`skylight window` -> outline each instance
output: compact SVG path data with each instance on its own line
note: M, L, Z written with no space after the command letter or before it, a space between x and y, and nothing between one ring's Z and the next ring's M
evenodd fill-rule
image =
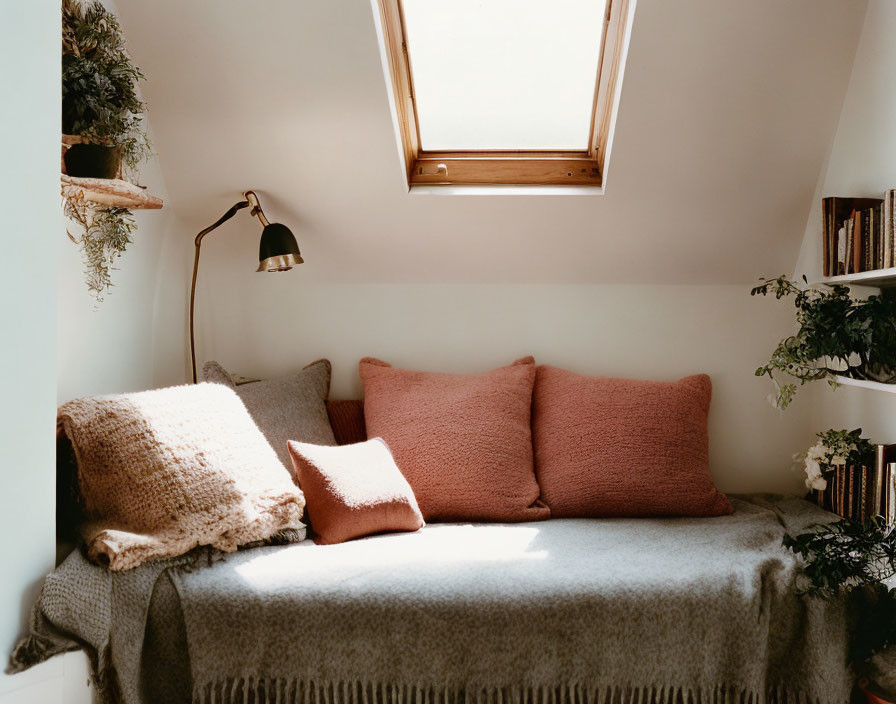
M588 150L606 4L604 0L402 0L420 137L421 150Z
M503 184L602 185L625 44L633 0L382 0L378 1L402 148L409 184Z

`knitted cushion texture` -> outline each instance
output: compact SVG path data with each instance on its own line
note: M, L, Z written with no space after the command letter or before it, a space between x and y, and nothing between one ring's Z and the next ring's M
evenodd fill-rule
M707 421L712 387L708 375L692 375L674 383L584 376L549 366L538 366L533 399L533 432L536 472L543 500L550 508L552 517L716 516L732 512L730 501L716 489L710 476Z
M367 437L364 415L364 405L362 400L327 400L326 405L327 412L337 445L345 445L366 441Z
M298 373L265 380L241 381L241 377L229 373L219 364L213 361L207 362L203 368L203 376L206 381L221 384L235 391L287 470L292 474L292 465L287 447L288 440L335 446L336 442L329 421L325 404L329 391L331 368L329 360L319 360L306 366Z
M89 556L115 570L128 569L155 558L177 556L203 544L229 552L244 544L266 539L283 530L300 531L305 500L252 420L236 393L218 384L198 384L129 394L79 399L62 405L57 416L73 447L78 465L78 481L87 520L81 528Z
M535 372L534 360L527 356L511 365L480 374L449 374L402 370L376 359L363 358L359 366L364 388L364 411L368 436L383 438L392 452L397 465L412 487L425 521L528 521L548 518L549 510L539 502L539 488L534 476L531 428L531 401Z
M379 437L368 441L337 447L315 445L290 441L288 445L298 480L307 500L307 516L319 544L333 544L376 533L395 531L416 531L425 524L413 492L407 481L398 469L386 444Z

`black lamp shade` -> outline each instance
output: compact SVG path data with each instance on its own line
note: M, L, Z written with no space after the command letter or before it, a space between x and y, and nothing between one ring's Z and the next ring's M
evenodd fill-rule
M258 272L269 271L286 271L303 262L297 242L290 230L285 225L278 223L272 223L265 226L262 233L259 249L259 263Z

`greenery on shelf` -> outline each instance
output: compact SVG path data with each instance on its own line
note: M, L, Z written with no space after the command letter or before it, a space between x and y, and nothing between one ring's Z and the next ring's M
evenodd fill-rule
M896 382L896 296L884 294L859 300L851 299L849 286L822 284L802 287L783 276L773 279L760 278L761 284L751 290L751 296L774 294L777 299L793 296L799 330L778 343L768 362L756 370L756 376L769 376L775 385L775 405L782 410L789 405L798 388L795 382L780 383L778 375L785 374L802 384L825 379L836 387L835 375L886 382Z
M149 144L142 122L145 106L136 93L137 82L145 77L127 54L123 33L116 17L95 0L83 6L79 0L64 0L62 7L62 125L64 133L80 136L92 142L121 148L125 166L134 172L148 152Z
M85 267L84 272L86 285L98 303L103 301L103 294L112 286L111 273L114 269L114 262L124 251L131 242L131 235L136 227L131 211L124 208L95 208L88 206L79 206L67 200L64 207L64 214L81 225L82 235L76 240L81 248Z
M852 648L854 662L861 663L886 647L896 643L896 590L890 588L884 583L896 576L896 532L877 518L863 524L844 520L817 527L796 536L785 536L784 545L802 558L807 585L800 590L807 596L821 599L843 598L857 618Z
M139 165L148 155L150 147L143 124L144 105L137 93L137 82L145 78L127 53L124 37L117 18L98 1L62 0L62 127L64 133L79 136L89 143L119 148L126 171L134 177ZM80 226L80 237L70 237L80 245L84 264L85 283L97 302L103 301L103 295L111 286L115 260L125 251L137 224L127 208L102 206L79 199L66 198L63 213Z

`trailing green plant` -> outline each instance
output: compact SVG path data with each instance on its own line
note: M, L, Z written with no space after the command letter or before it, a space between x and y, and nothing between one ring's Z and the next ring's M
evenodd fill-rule
M89 206L77 206L74 202L66 200L64 210L66 216L76 221L81 227L81 235L76 240L80 246L84 263L85 281L89 291L98 303L103 301L103 295L112 285L111 276L115 261L132 241L130 236L137 227L130 210L123 208L93 208Z
M756 370L757 377L767 375L774 383L776 392L774 400L776 407L783 409L789 405L798 388L795 382L780 383L779 376L784 374L798 380L800 385L819 380L825 380L836 387L835 374L879 381L896 381L896 297L886 294L857 300L851 298L849 286L823 284L801 287L783 276L774 279L760 278L761 284L751 290L751 296L774 294L777 299L793 296L799 331L779 342L767 363Z
M842 598L848 605L856 620L852 646L854 662L861 663L888 646L896 644L896 590L889 588L884 582L896 576L896 531L884 524L878 517L863 524L845 520L818 526L796 536L784 536L784 545L802 559L802 571L806 578L806 585L800 588L800 593L808 597L825 599Z
M62 125L64 133L82 136L92 142L121 148L125 166L134 172L150 149L142 122L145 105L137 95L136 84L145 77L127 54L123 33L116 17L95 0L84 5L78 0L63 0L62 11Z

